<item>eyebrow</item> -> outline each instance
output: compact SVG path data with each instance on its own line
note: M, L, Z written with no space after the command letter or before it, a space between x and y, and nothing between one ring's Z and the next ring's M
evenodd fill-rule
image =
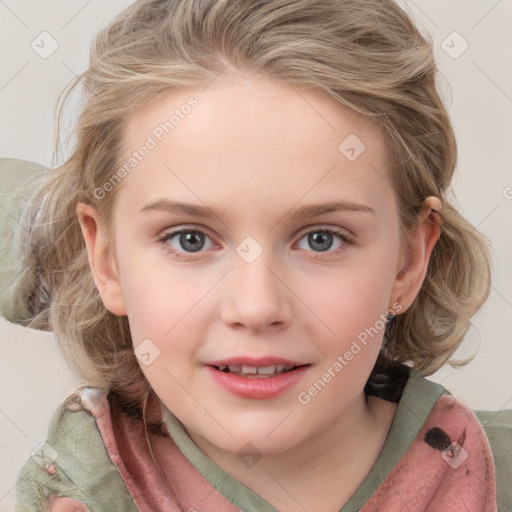
M220 208L215 211L208 207L166 199L158 199L145 204L138 213L162 212L171 213L178 215L187 215L192 217L209 218L214 216L218 218L229 217L228 212L225 208ZM323 214L341 211L368 213L375 215L375 210L366 205L356 203L349 201L331 201L326 203L312 204L292 209L281 218L288 217L293 220L308 217L315 217Z
M214 216L220 218L228 214L227 210L223 208L214 210L206 206L203 206L164 199L161 199L145 204L138 213L147 213L159 211L180 215L187 215L202 218L210 218ZM348 201L333 201L325 203L308 205L293 209L283 216L293 219L318 216L323 214L341 211L358 212L375 214L375 211L369 206Z

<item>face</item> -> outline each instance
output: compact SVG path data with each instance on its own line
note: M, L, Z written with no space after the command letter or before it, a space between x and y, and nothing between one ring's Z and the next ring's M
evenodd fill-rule
M102 293L107 307L119 314L126 314L142 370L158 396L179 419L197 443L236 453L249 442L264 454L292 449L338 423L348 422L364 401L363 389L379 351L385 327L385 315L391 308L400 313L401 270L405 260L400 249L397 206L390 179L389 158L382 129L317 92L297 90L283 83L238 76L225 81L217 80L207 87L173 93L129 118L120 161L129 163L118 186L112 220L115 252L110 286L119 285L117 299Z

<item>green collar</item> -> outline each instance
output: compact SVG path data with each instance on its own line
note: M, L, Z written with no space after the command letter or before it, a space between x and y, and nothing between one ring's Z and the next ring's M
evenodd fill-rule
M387 438L382 450L371 471L356 492L339 512L357 512L377 489L409 448L416 437L438 399L445 394L450 394L444 387L425 378L417 370L411 369L410 376L405 387ZM160 400L163 421L177 446L189 461L218 492L228 500L246 512L277 512L276 509L249 488L226 472L203 453L195 444L189 436L181 423Z

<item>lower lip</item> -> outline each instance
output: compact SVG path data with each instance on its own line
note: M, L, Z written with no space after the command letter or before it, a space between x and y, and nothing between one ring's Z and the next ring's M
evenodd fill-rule
M275 398L297 384L303 377L307 371L309 366L302 366L274 377L245 377L220 371L213 367L209 366L207 367L214 381L225 389L238 397L257 400L261 400Z

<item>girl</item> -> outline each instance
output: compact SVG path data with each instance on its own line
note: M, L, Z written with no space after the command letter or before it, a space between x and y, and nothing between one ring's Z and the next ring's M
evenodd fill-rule
M390 0L139 0L123 12L95 38L88 70L74 82L84 84L85 101L76 130L76 143L70 159L47 176L25 210L24 253L25 279L17 290L18 322L55 332L67 357L85 384L56 411L46 441L36 449L18 477L18 510L163 511L426 511L457 510L502 512L511 508L512 411L476 414L427 378L449 360L489 292L489 255L485 240L445 198L456 162L456 146L448 115L435 89L436 68L430 44L420 35L407 15Z

